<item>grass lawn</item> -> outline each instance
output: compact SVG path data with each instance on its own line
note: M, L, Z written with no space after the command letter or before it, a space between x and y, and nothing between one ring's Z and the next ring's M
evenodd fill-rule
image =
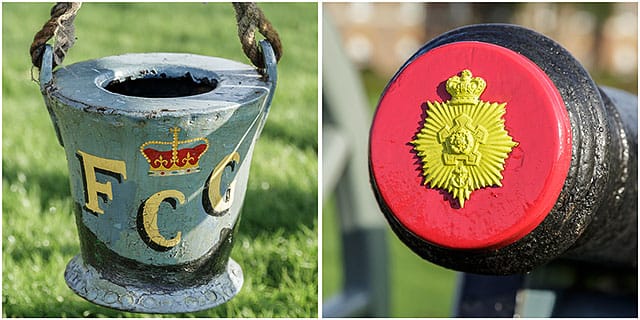
M285 53L278 67L279 81L270 116L255 150L241 224L231 256L243 267L245 281L241 292L229 302L217 308L190 314L168 315L182 317L317 317L317 302L317 247L317 135L317 3L265 3L260 6L280 34ZM2 172L2 317L122 317L150 315L121 312L89 303L72 292L65 284L63 274L67 262L80 252L72 208L66 161L62 147L58 144L37 84L31 81L28 49L35 33L49 17L50 3L3 3ZM120 3L116 4L84 3L75 21L77 41L65 60L65 64L117 54L140 52L183 52L227 58L250 64L242 51L236 32L234 11L229 3Z

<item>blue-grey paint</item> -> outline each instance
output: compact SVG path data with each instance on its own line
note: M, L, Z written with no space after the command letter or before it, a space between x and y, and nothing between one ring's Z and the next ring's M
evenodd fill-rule
M128 54L87 61L60 68L51 73L51 46L46 46L40 78L41 89L60 143L64 147L68 163L72 196L82 211L82 223L109 249L118 255L143 264L165 266L187 263L200 258L219 242L222 229L233 229L238 219L246 189L253 148L267 117L277 78L275 57L269 42L261 41L266 63L265 76L251 66L224 59L187 54L164 53ZM204 285L177 289L169 294L158 295L148 284L133 283L125 287L104 279L94 267L84 263L80 254L69 263L65 277L69 286L81 296L96 303L123 310L160 313L196 311L219 305L234 296L242 285L242 269L230 259L226 273L217 276ZM173 136L169 128L180 127L179 140L208 138L209 147L199 160L199 172L172 176L153 176L149 174L150 165L139 149L147 141L171 141ZM215 79L218 83L214 90L199 95L171 98L148 98L124 95L108 91L105 87L111 80L165 75L169 78L183 76L188 72L195 79ZM164 202L158 212L157 224L161 234L168 239L181 232L181 240L176 246L164 251L153 250L140 236L136 223L139 208L152 194L164 190L179 190L187 200L175 208ZM78 150L107 160L123 160L126 164L126 178L95 172L98 183L111 182L113 200L99 199L99 207L105 211L102 215L90 212L84 205L87 200L82 163L77 154ZM234 193L229 211L221 216L209 215L203 207L202 197L206 197L205 185L212 171L221 160L233 152L240 153L240 160L234 171L227 167L222 175L220 192L223 196L230 187Z

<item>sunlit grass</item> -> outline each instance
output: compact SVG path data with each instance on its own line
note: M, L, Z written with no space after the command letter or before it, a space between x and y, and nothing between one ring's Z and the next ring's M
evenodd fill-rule
M279 82L268 121L255 149L247 193L236 243L231 255L243 268L245 280L242 290L235 298L220 307L195 313L167 316L190 317L312 317L317 316L317 69L317 5L313 3L259 4L281 35L285 53L278 67ZM75 295L65 284L63 274L67 262L80 252L72 209L66 162L62 147L58 144L37 84L31 81L28 49L35 33L48 17L51 4L3 3L3 24L2 179L3 263L2 300L3 317L137 317L150 315L125 313L92 304ZM116 4L84 3L75 22L78 40L65 60L65 64L112 55L137 52L182 52L221 57L247 63L236 34L235 16L229 3L122 3Z

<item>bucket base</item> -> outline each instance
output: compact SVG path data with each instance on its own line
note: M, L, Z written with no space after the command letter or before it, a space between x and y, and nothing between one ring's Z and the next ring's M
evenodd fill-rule
M123 286L109 281L103 277L96 269L84 263L80 254L71 260L67 266L65 273L65 279L68 286L77 294L89 301L103 306L126 311L146 313L171 313L192 312L211 308L227 302L239 292L243 282L243 274L239 265L230 258L225 272L213 278L206 284L197 286L177 289L173 291L168 291L156 288L132 285Z

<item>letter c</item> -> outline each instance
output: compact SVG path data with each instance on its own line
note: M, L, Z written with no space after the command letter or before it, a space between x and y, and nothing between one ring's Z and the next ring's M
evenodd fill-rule
M167 201L175 210L176 206L176 200L183 205L186 199L183 193L177 190L163 190L152 195L142 204L138 219L138 230L142 237L149 246L158 251L165 251L177 245L181 239L181 233L179 230L175 237L167 240L163 235L160 234L157 221L159 208L162 202Z

